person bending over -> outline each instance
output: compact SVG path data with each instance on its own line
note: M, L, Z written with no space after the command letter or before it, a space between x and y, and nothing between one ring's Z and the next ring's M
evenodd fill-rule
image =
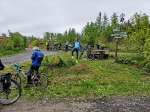
M32 79L31 81L32 74L36 72L37 76L38 75L38 71L41 65L42 61L44 57L44 55L38 47L34 47L33 50L33 52L31 58L32 62L29 72L27 76L27 86L32 84Z

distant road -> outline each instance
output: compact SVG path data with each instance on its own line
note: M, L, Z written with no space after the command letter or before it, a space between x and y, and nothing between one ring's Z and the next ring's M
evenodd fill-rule
M31 59L32 51L27 51L27 52L19 54L18 54L11 56L6 56L1 58L2 62L6 65L17 63L21 63L27 61L29 61ZM45 56L50 55L56 55L57 53L58 52L54 52L48 51L50 52L46 51L43 51L43 52Z

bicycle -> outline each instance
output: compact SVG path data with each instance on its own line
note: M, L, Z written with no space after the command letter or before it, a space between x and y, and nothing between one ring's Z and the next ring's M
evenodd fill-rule
M41 73L37 71L36 71L32 73L31 76L31 82L34 87L36 87L39 86L37 87L47 88L48 84L48 75L45 73ZM18 80L18 83L19 81L22 86L24 81L25 82L27 79L27 75L30 73L28 72L25 73L22 69L22 67L25 67L19 64L14 64L14 66L16 70L16 74L14 74L14 79Z
M13 75L13 79L17 81L18 83L19 81L19 83L23 88L24 85L22 84L26 83L27 77L27 72L22 69L24 66L23 66L19 64L15 63L13 66L15 69L15 73Z
M12 74L10 73L6 73L8 74L0 75L0 104L5 105L13 104L14 103L20 98L21 94L21 88L20 84L16 81L12 79Z

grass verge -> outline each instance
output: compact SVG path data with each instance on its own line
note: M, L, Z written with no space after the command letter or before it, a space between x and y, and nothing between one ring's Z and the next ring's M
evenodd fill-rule
M24 52L24 50L17 49L11 50L7 50L1 49L0 52L0 57L9 56L20 53Z
M23 94L24 97L29 99L33 99L33 98L37 99L45 97L52 98L88 98L92 97L113 96L150 96L150 76L146 75L145 75L138 69L132 66L115 63L114 64L114 60L110 59L108 60L103 60L99 61L99 60L92 61L84 60L80 60L78 64L73 64L69 66L58 67L50 68L44 68L40 67L46 72L48 69L48 82L49 84L47 89L42 90L38 88L34 88L24 89ZM69 54L63 54L62 53L61 58L65 63L69 62L70 64L70 60L74 61ZM53 59L52 57L48 57L49 60Z

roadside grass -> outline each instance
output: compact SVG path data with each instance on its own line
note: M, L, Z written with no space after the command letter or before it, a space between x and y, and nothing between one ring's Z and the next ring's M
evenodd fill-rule
M48 69L48 82L49 84L47 89L32 88L26 89L23 90L23 97L31 100L32 99L51 98L83 98L100 97L107 96L105 97L114 96L150 96L150 76L146 75L145 75L138 69L133 66L126 65L115 63L113 59L110 59L106 60L96 60L92 61L88 60L80 60L78 64L74 64L67 66L58 67L50 68L41 67L41 70L43 70L43 72L47 72ZM69 61L69 65L71 60L74 62L71 58L70 54L64 54L60 55L61 59L67 64ZM50 56L49 58L48 56L49 63L54 59ZM25 65L29 67L27 62Z
M117 55L118 53L118 57L125 56L131 57L132 56L136 56L137 55L136 51L135 53L131 52L118 52ZM109 52L110 56L115 57L115 52Z
M9 50L4 49L0 49L0 57L9 56L20 53L22 53L24 50L19 49Z

